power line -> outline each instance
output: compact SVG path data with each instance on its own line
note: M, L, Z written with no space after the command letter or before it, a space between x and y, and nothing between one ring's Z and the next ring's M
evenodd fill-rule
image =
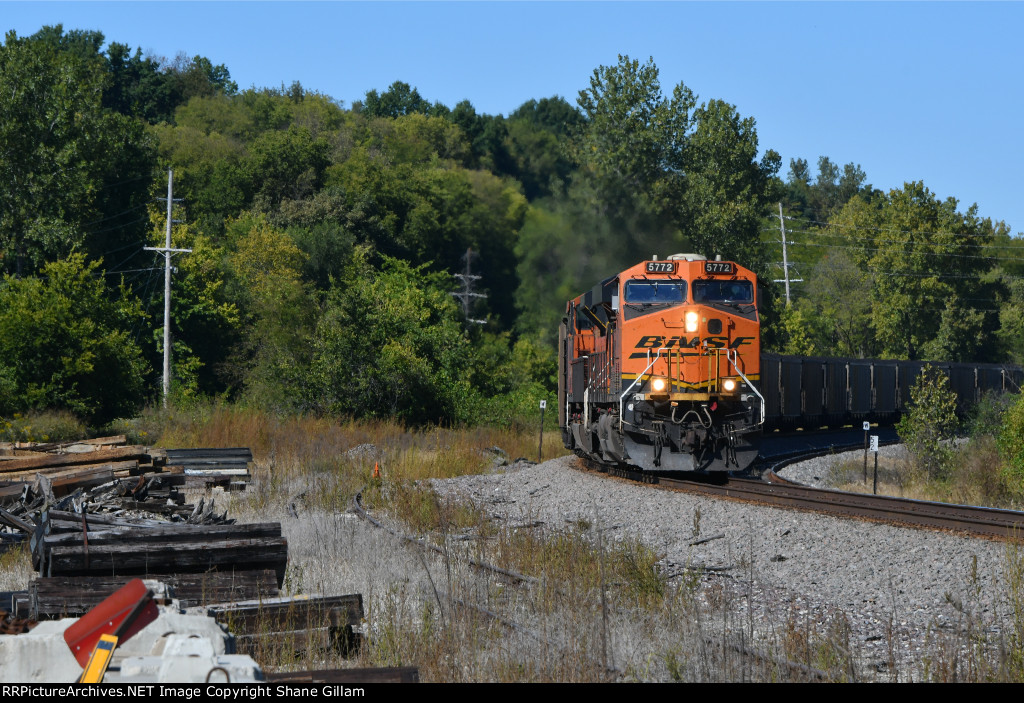
M152 179L160 175L160 172L152 172L154 173L137 176L133 178L103 186L96 191L101 191L129 183L144 179Z
M920 255L956 259L970 259L994 262L1024 262L1024 257L1017 258L1013 257L993 257L953 253L946 254L939 252L920 251L912 250L910 254L916 256ZM789 243L796 246L804 246L837 249L853 250L867 252L881 252L886 251L882 248L850 245L832 244L823 244L808 242L800 242L794 241Z
M128 273L160 270L161 267L152 267L148 268L128 269L127 270L111 271L106 272L105 275L110 275Z
M132 247L137 247L139 246L138 242L132 242L119 247L102 253L98 256L104 257L110 254L118 253L119 252Z
M973 259L987 261L995 263L1024 263L1024 256L1014 257L986 256L956 253L947 253L928 251L923 251L914 247L910 253L917 255L963 259ZM790 245L852 250L866 252L881 252L883 248L848 244L817 244L809 242L787 241ZM847 238L818 231L797 229L787 231L791 234L806 234L819 237L834 237L846 242ZM908 242L888 240L874 240L870 238L854 237L849 239L860 241L868 241L880 243L901 244L914 246L915 242ZM992 248L1016 250L1024 254L1024 247L1004 247L971 245L983 250ZM955 248L959 245L921 243L921 245L936 248ZM765 244L775 245L775 241L769 241Z
M135 211L148 206L151 202L147 202L108 216L100 219L84 223L81 223L83 227L107 221Z
M992 249L1010 250L1024 253L1024 242L1019 246L1005 246L973 243L969 244L963 243L919 242L904 240L886 240L868 236L862 237L836 234L820 230L806 229L790 229L789 233L800 233L818 237L831 237L847 241L862 241L882 244L911 245L926 246L936 248L954 248L975 247L981 250Z
M987 237L994 236L995 233L989 234L979 234L918 230L900 230L889 227L860 227L853 225L849 225L819 221L808 218L803 218L791 216L785 216L787 220L802 221L806 223L829 227L835 227L841 229L867 230L894 233L946 236L971 237Z
M103 229L90 231L88 234L94 235L128 227L136 223L147 221L149 217L142 217L129 222Z

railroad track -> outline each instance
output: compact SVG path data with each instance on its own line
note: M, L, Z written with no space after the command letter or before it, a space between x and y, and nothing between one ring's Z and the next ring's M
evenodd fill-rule
M778 476L776 471L787 464L833 452L860 449L862 443L835 445L767 457L763 462L761 479L729 476L726 481L687 479L603 466L583 460L589 468L630 480L658 485L668 489L831 515L915 527L946 530L999 539L1024 538L1024 512L855 493L809 487L788 482Z

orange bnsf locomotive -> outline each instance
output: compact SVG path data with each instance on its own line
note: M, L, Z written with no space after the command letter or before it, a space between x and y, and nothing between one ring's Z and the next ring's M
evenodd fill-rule
M650 471L721 471L746 469L758 455L752 440L764 426L765 402L753 382L760 378L760 341L756 275L730 261L711 261L700 255L680 254L643 262L605 280L568 304L559 331L559 420L565 446L586 457L608 464L626 464Z

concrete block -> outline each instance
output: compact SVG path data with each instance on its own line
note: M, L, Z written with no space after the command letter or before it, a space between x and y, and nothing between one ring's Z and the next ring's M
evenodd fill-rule
M247 683L263 681L263 674L257 663L247 655L219 655L214 653L213 643L205 637L172 634L166 638L163 655L131 657L122 660L116 678L110 676L107 680L125 683L201 683L208 681L215 683Z
M0 683L73 683L80 677L82 670L63 638L64 631L78 619L69 618L58 621L40 622L32 631L17 635L0 635Z

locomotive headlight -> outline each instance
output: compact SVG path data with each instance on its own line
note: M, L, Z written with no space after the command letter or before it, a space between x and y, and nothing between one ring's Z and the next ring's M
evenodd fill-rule
M697 331L699 316L697 312L693 311L685 312L685 328L687 332L692 333Z
M651 379L651 387L652 391L656 393L661 393L666 391L667 385L667 379L663 378L656 378Z
M736 388L737 384L735 379L729 378L723 380L723 387L724 391L729 392L733 392Z

